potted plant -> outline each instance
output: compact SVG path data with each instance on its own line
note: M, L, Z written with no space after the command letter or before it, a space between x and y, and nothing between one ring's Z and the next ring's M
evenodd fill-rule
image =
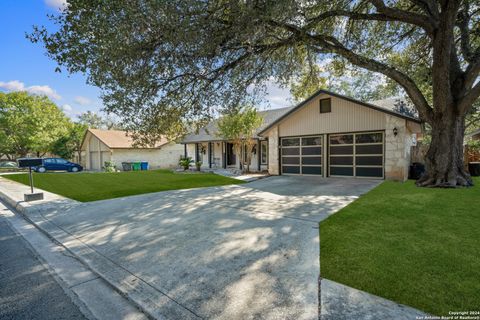
M197 171L201 171L201 167L202 163L201 161L196 161L198 162L195 162L196 169Z

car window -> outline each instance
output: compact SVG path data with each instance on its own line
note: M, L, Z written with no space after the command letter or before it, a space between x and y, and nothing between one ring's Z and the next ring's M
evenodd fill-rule
M55 159L45 159L43 160L44 164L53 164L55 163Z
M60 164L65 164L69 162L63 159L56 159L57 163Z

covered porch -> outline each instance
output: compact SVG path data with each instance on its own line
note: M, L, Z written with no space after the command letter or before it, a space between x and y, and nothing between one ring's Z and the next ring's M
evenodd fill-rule
M201 169L225 169L229 168L234 169L242 169L241 159L241 155L237 155L233 143L222 140L218 140L214 141L202 141L184 144L184 157L191 157L196 162L201 160L202 163ZM250 155L250 163L249 168L251 172L260 172L268 170L268 140L255 139L255 145ZM246 148L244 148L244 152L247 152Z

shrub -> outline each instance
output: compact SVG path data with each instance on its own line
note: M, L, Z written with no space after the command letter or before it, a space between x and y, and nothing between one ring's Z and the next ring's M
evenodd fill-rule
M103 168L105 172L116 172L117 170L115 162L111 161L105 161L104 164L104 168Z
M195 161L196 170L198 171L202 170L201 169L202 162L201 161L197 161L196 163Z
M185 171L189 169L190 165L193 161L191 157L184 157L179 160L179 164Z

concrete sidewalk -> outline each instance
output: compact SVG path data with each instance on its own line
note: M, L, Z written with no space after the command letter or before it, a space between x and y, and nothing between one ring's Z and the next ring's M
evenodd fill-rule
M66 247L97 274L154 318L179 319L211 318L216 319L318 319L318 284L319 264L318 221L324 219L378 184L378 181L338 179L309 179L305 177L269 177L246 185L170 191L88 203L80 203L49 194L50 200L35 204L25 204L17 199L26 187L12 182L4 184L4 179L0 178L0 196L7 198L36 225ZM327 280L322 280L322 319L412 319L424 313Z

